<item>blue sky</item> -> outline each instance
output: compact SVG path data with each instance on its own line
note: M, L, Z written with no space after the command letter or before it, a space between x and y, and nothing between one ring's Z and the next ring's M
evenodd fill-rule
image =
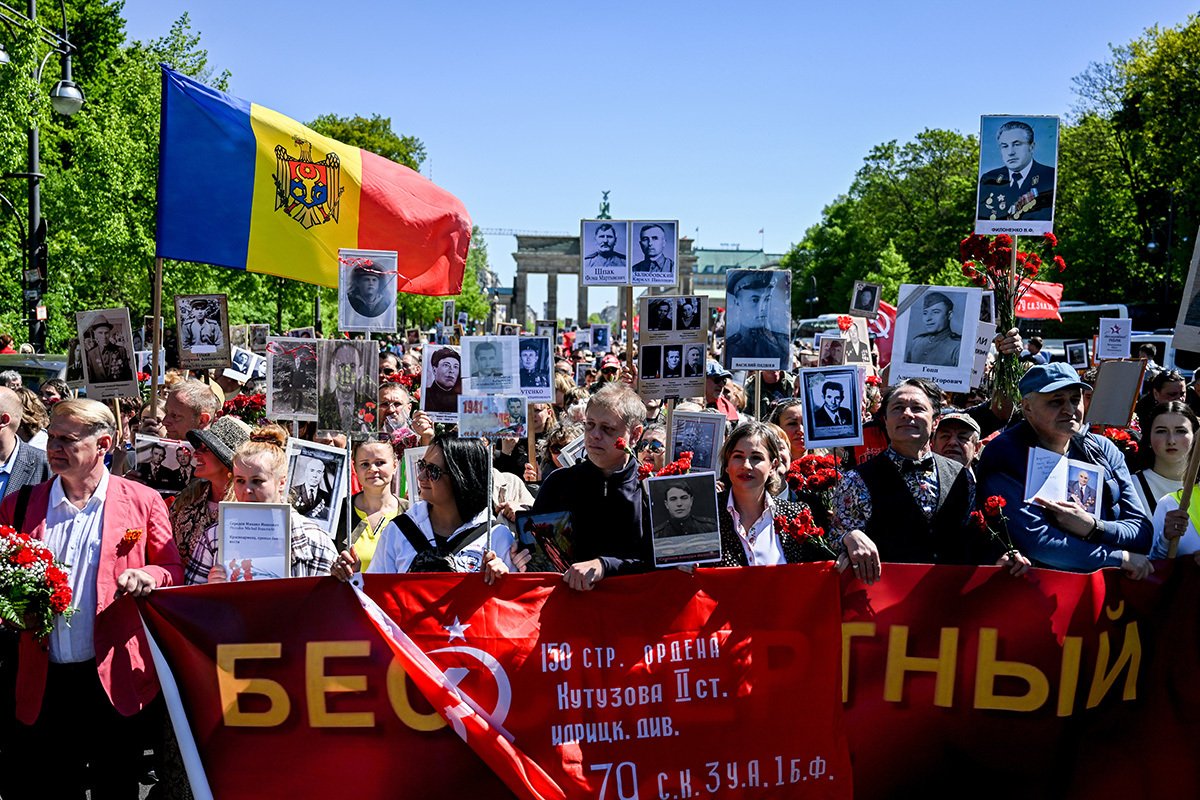
M601 190L609 190L614 217L680 220L681 230L709 248L732 243L784 253L820 216L821 208L848 187L870 146L892 139L907 140L928 126L977 133L980 114L1069 114L1074 103L1071 79L1150 26L1182 23L1195 4L1174 0L1055 2L1026 6L922 0L907 3L709 2L508 2L408 3L375 1L125 0L130 38L157 38L186 10L215 68L230 70L232 93L305 121L323 113L391 116L395 131L420 137L430 153L424 172L463 200L475 223L485 228L570 232L598 209ZM492 266L511 285L513 237L488 236ZM559 282L560 314L572 313L575 281ZM544 278L530 277L531 304L540 311L545 295ZM592 311L616 299L613 289L591 289Z

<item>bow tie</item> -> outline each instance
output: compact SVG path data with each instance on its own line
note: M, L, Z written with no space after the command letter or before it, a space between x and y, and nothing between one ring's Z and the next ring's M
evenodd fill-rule
M928 472L934 470L934 460L932 454L922 459L918 460L913 460L903 459L901 472Z

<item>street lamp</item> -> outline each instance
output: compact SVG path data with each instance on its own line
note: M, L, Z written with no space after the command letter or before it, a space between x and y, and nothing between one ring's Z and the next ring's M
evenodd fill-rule
M40 196L40 149L38 128L32 117L28 131L27 171L4 173L3 178L20 178L28 181L28 221L22 243L25 254L23 274L23 306L29 330L29 342L38 353L45 351L46 329L46 315L42 300L46 288L48 263L45 220L41 217ZM62 77L50 91L49 98L56 113L69 116L81 109L85 100L83 93L71 76L71 53L77 48L69 41L65 0L60 0L62 19L61 34L38 25L36 0L28 0L25 16L4 2L0 2L0 19L12 30L27 24L33 25L40 41L48 46L49 50L33 70L34 85L40 87L45 68L51 56L57 54L62 57ZM0 44L0 65L12 63L7 51Z

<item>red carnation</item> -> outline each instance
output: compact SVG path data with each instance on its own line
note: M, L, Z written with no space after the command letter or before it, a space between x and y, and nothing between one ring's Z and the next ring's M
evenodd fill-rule
M1011 247L1013 241L1010 235L1001 233L995 237L995 244L999 247Z
M16 552L12 558L13 563L19 566L24 567L28 566L34 563L38 559L32 549L28 547L23 547Z
M984 515L981 511L976 510L970 513L970 524L977 529L981 531L985 529L987 524Z
M1005 499L1001 496L997 495L989 496L985 501L983 511L988 518L995 519L1002 515L1003 509L1007 504Z
M1044 241L1052 248L1057 246L1058 241L1055 235L1051 232L1046 232L1043 236Z
M837 318L837 324L840 331L846 331L853 326L853 318L848 315L839 315Z
M1059 273L1065 271L1066 267L1065 260L1059 255L1054 256L1054 263Z
M618 437L615 442L615 445L618 449L625 450L627 449L627 443L624 437Z

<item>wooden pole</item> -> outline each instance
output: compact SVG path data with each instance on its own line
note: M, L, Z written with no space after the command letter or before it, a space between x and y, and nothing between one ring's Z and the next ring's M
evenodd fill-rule
M527 404L527 412L526 416L527 424L527 463L535 468L535 472L538 468L536 457L536 438L532 423L532 404Z
M152 309L153 319L152 346L150 360L150 408L152 417L157 417L158 402L159 368L159 359L158 355L162 346L161 335L163 326L162 317L162 297L163 259L160 257L155 259L155 270L152 291Z
M762 421L763 390L762 371L760 370L755 372L756 384L756 396L755 411L754 415L757 420Z
M675 401L674 397L665 398L666 410L666 418L665 422L667 441L668 445L673 444L673 416ZM666 461L669 462L675 460L675 454L669 451L666 456Z
M1193 444L1183 479L1182 492L1180 502L1180 509L1190 516L1190 504L1198 473L1200 473L1200 444ZM1181 537L1170 540L1168 551L1168 558L1173 559L1177 556Z
M632 285L627 286L626 319L626 347L627 369L632 374L636 374L634 371L634 353L633 349L634 335L633 323L634 319L634 289Z
M119 398L113 398L112 401L114 413L116 420L117 431L116 434L118 442L122 442L124 438L123 428L121 414L120 402Z

